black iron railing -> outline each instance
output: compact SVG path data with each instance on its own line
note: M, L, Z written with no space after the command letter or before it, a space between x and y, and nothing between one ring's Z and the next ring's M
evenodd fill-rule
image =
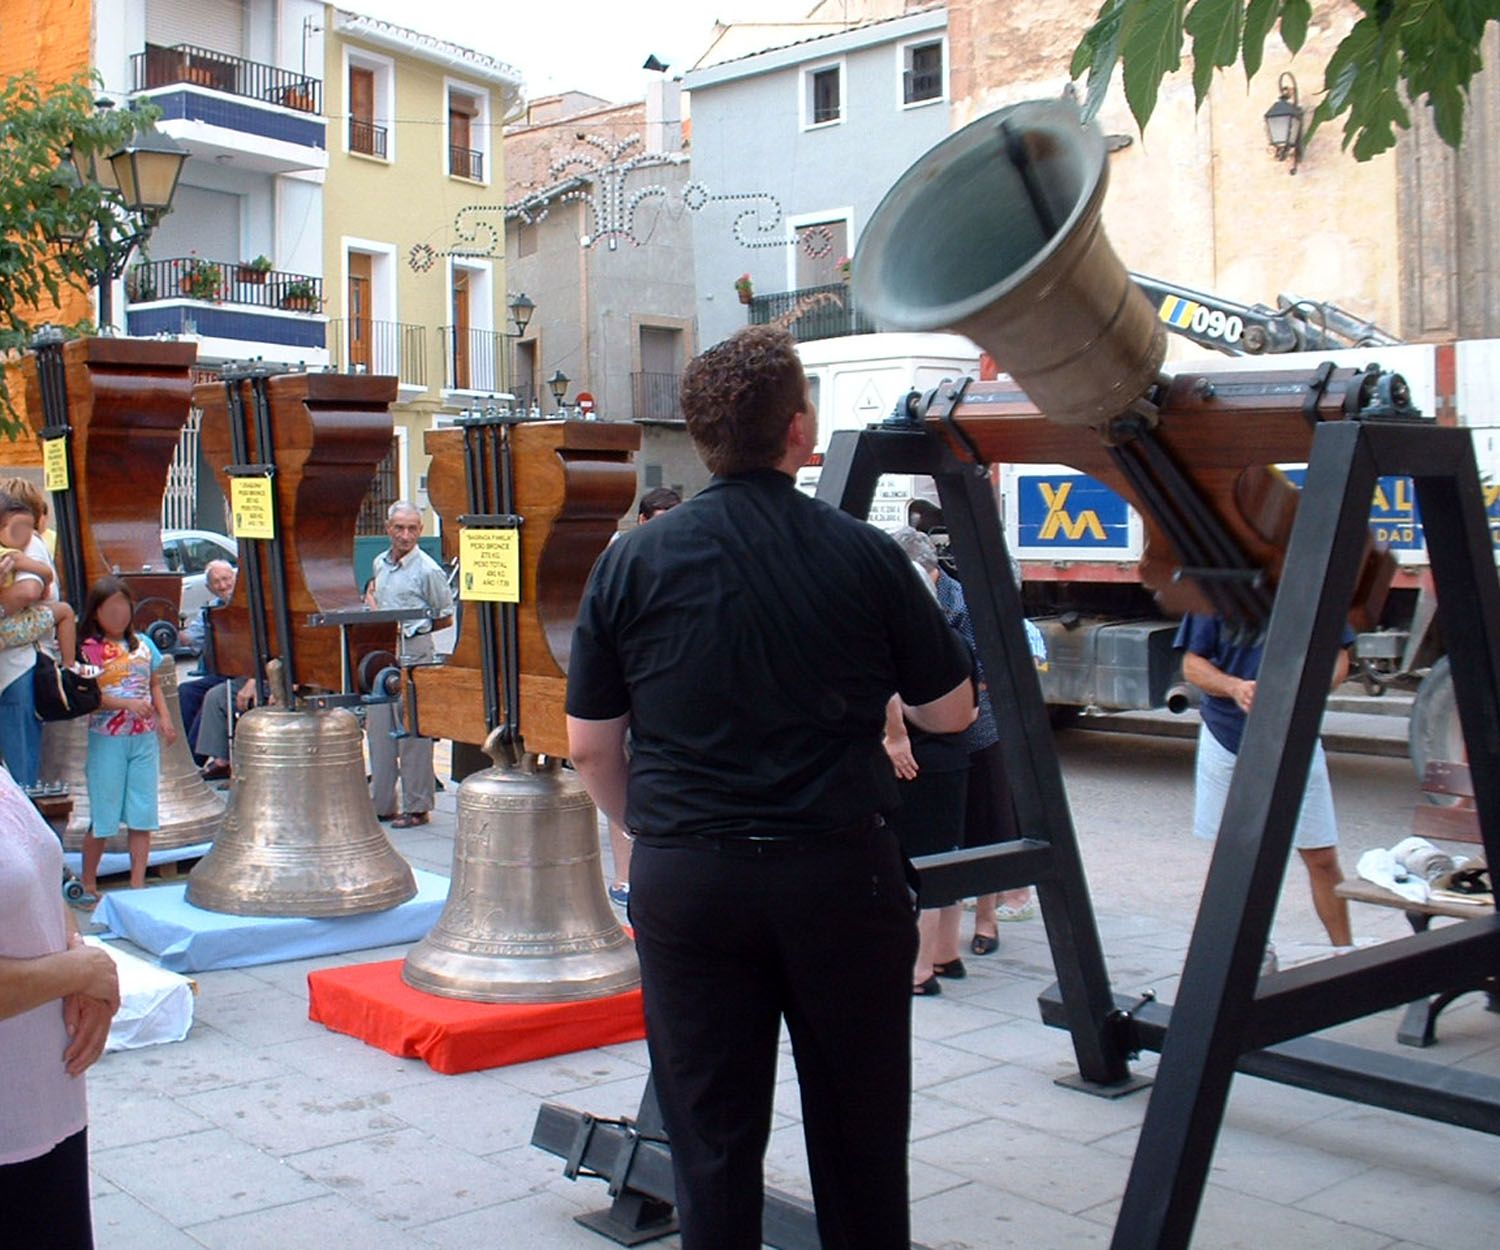
M349 118L349 147L352 152L384 158L387 154L387 129L370 121L353 117Z
M483 152L459 146L450 146L450 175L477 181L483 181Z
M426 328L420 325L352 318L330 320L328 340L331 365L340 372L394 375L405 385L426 387L428 383Z
M635 372L631 374L633 403L632 418L639 419L671 420L680 418L679 400L680 392L680 373Z
M753 297L749 309L750 324L774 324L788 330L799 343L855 334L874 333L877 327L855 307L848 284L842 282Z
M171 299L188 299L209 302L242 304L306 312L318 312L322 306L322 277L271 270L261 271L244 264L190 257L146 261L131 267L126 278L127 299L136 304Z
M506 334L491 331L448 326L440 328L444 357L444 385L445 389L474 391L489 394L506 392L510 371L508 362L511 340Z
M188 44L165 46L147 44L144 51L131 55L132 89L138 91L180 84L191 84L250 99L277 104L305 113L318 114L322 112L322 80L275 66Z

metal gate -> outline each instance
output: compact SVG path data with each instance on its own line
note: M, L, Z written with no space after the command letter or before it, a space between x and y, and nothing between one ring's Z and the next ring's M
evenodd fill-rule
M161 523L163 529L196 529L197 516L200 428L203 410L193 408L183 429L168 472L166 487L162 502Z

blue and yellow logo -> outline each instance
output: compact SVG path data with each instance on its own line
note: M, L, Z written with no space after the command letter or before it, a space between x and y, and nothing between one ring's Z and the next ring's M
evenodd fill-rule
M1017 479L1019 532L1018 545L1024 547L1083 547L1104 550L1125 550L1129 544L1128 509L1122 497L1088 476L1071 474L1023 476Z

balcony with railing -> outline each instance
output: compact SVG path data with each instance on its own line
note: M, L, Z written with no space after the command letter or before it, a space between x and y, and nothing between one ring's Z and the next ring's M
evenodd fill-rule
M383 159L387 158L387 128L365 119L349 117L349 151Z
M876 332L877 327L864 316L855 304L848 284L841 282L752 297L749 307L750 324L772 324L788 330L797 342L807 342L843 336Z
M340 318L329 322L328 340L331 366L341 372L397 376L400 385L424 388L428 387L427 346L427 329L421 325L354 318Z
M681 374L675 373L635 372L631 374L633 407L631 416L638 420L677 420L681 418L679 403Z
M127 324L131 335L182 334L299 349L325 349L325 321L320 315L323 296L322 277L196 257L147 260L132 267L126 276Z
M509 355L512 345L510 337L503 333L469 328L446 326L440 329L444 361L444 389L489 394L506 393L511 374Z
M459 146L449 146L449 171L451 176L477 181L484 181L484 159L483 152Z
M189 147L195 159L235 159L237 168L279 173L326 168L327 156L321 80L301 73L195 45L149 45L131 57L132 95L147 99L162 112L156 127Z

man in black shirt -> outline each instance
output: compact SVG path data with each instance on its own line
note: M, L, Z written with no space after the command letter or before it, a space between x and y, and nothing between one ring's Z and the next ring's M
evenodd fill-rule
M893 774L882 747L885 703L898 692L913 723L936 732L960 731L974 718L968 653L894 541L872 527L800 494L793 479L816 443L816 415L790 335L768 327L749 327L695 359L682 377L682 403L690 434L715 479L696 498L620 538L599 560L581 605L570 658L567 704L572 759L597 803L636 835L629 908L639 950L652 1069L672 1149L683 1250L760 1250L763 1160L770 1124L780 1022L785 1017L797 1063L811 1176L823 1250L905 1250L909 1243L906 1154L910 1089L910 974L917 938L905 862L878 814L895 802Z

